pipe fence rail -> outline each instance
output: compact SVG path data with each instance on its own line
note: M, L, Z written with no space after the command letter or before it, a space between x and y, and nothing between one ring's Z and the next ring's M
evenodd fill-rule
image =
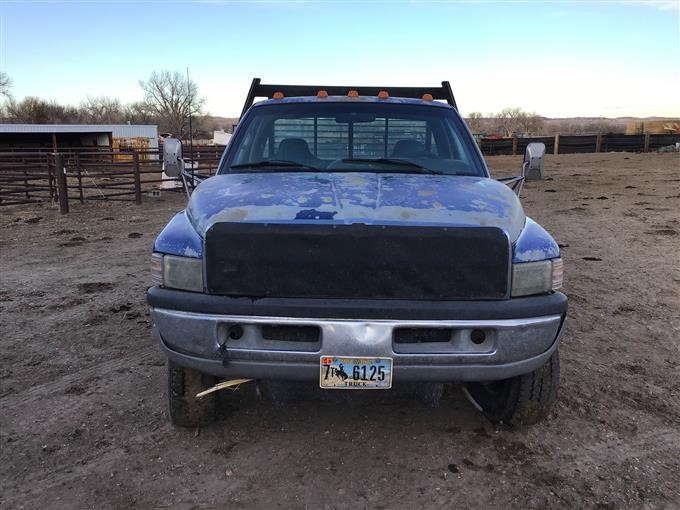
M41 153L26 153L14 154L10 158L0 153L0 205L9 205L40 202L54 199L56 191L56 185L53 161L49 154Z
M141 150L112 150L105 148L66 148L57 152L20 148L0 149L0 206L44 202L58 202L62 213L68 213L70 201L131 201L141 205L143 195L157 188L175 188L178 180L162 176L162 152L157 149ZM680 134L653 134L631 135L617 134L565 135L501 138L481 138L477 140L484 155L521 155L530 142L544 142L547 154L564 154L620 151L627 152L648 152L680 143ZM184 155L187 171L195 173L197 177L203 178L215 175L224 146L194 146L193 151L187 146Z
M58 152L33 152L20 150L0 151L0 206L44 202L58 202L62 213L68 213L69 202L76 201L83 203L87 201L131 201L141 204L143 194L166 185L171 189L177 187L178 180L162 176L162 153L157 150L107 151L90 149L70 150ZM185 152L187 167L199 177L208 177L215 174L223 147L201 148Z

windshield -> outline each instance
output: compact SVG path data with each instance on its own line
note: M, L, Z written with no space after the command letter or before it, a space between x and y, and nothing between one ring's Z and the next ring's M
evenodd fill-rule
M459 117L451 109L428 106L388 103L362 102L311 102L307 103L286 103L254 107L248 114L239 128L221 165L219 173L238 172L270 172L299 171L414 173L485 176L486 171L472 140Z

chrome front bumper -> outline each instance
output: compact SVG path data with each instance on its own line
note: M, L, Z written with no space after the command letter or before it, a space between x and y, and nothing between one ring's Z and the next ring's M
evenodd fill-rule
M333 319L207 314L152 307L151 314L154 324L154 331L168 357L179 364L221 377L240 377L263 379L319 380L319 357L324 356L356 356L389 357L394 360L394 381L433 381L495 380L530 372L543 364L557 347L565 315L559 314L522 318L483 320L449 320ZM280 338L269 340L263 330L280 327L310 327L318 329L318 341ZM397 341L394 334L397 329L410 331L429 330L446 330L447 340L429 341ZM230 336L235 326L239 334Z

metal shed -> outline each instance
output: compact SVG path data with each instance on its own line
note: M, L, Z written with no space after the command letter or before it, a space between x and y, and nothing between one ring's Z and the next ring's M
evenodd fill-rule
M69 149L101 147L111 150L124 150L128 149L149 150L158 149L158 125L103 124L0 124L0 150L10 150L14 148L29 149L48 149L54 151Z

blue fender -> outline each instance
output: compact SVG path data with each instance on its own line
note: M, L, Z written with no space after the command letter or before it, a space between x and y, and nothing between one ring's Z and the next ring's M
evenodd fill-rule
M524 228L514 244L513 255L513 263L518 263L538 261L560 257L559 246L548 232L531 218L527 217Z
M154 246L154 251L166 254L195 258L202 258L203 254L203 241L190 222L185 209L174 216L157 237Z

